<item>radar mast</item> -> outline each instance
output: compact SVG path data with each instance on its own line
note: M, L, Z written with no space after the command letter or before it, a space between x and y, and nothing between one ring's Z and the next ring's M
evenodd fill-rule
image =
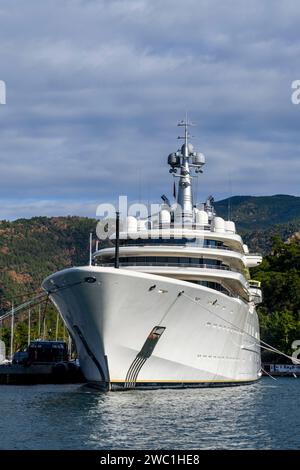
M198 173L202 173L202 168L205 163L205 158L203 154L195 151L193 145L188 141L191 136L189 132L189 127L196 125L189 121L186 113L186 120L181 120L177 125L180 127L184 127L184 136L178 136L178 139L183 139L184 143L178 151L169 155L168 159L168 163L171 167L170 172L175 177L179 178L177 195L177 202L181 208L183 220L193 222L193 205L192 182L193 177L198 175ZM195 175L192 175L193 168L195 171ZM180 174L176 174L180 168Z

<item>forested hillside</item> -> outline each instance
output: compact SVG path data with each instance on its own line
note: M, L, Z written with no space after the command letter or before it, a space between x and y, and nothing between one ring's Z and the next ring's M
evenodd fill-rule
M20 219L13 222L0 221L0 316L11 307L13 301L15 306L32 298L40 287L43 279L53 272L74 265L79 265L87 263L89 256L89 232L95 232L96 220L80 217L37 217L30 219ZM52 339L56 338L57 320L57 313L50 301L31 309L31 338L42 337ZM28 312L18 314L15 329L15 350L27 346L28 336ZM4 322L1 334L8 348L10 341L10 328L9 320ZM58 318L58 338L67 338L67 333L61 320Z
M262 230L270 228L276 225L286 224L297 220L300 224L300 197L285 195L275 195L273 196L236 196L220 201L215 202L215 207L218 214L226 219L229 211L230 216L242 230Z
M57 218L38 217L30 219L22 219L12 222L0 221L0 294L2 298L2 306L4 306L7 299L11 298L25 291L36 290L46 276L55 271L73 265L79 265L87 262L89 254L89 231L95 232L97 222L93 219L74 217L61 217Z
M238 231L241 235L252 251L266 254L270 252L272 245L272 239L275 235L279 235L285 241L296 232L300 230L300 197L285 195L276 195L259 197L245 196L235 196L215 203L216 213L226 219L230 218L235 221Z
M260 319L261 331L261 335L263 340L288 354L292 354L293 350L291 346L294 340L300 340L300 241L297 235L295 236L285 244L278 236L273 238L273 244L272 253L266 256L260 266L252 269L252 276L256 279L262 281L263 297L263 303L258 309ZM263 356L265 360L274 359L274 355L264 351ZM280 358L281 361L285 362L284 358Z

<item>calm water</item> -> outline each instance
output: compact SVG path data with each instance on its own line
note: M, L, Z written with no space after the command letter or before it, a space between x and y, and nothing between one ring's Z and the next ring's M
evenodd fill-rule
M146 448L167 449L247 449L300 449L300 379L288 378L280 378L276 382L269 378L263 378L260 382L254 385L233 388L163 391L133 391L102 394L79 385L7 386L0 386L0 449L125 449Z

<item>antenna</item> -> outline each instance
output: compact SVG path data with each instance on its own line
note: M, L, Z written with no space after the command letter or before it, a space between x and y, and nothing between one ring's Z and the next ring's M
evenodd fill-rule
M188 115L186 111L186 115L185 120L182 120L178 122L177 126L182 127L184 127L184 136L178 136L178 139L183 139L185 142L186 147L188 143L188 138L191 137L191 136L188 130L188 127L195 126L196 124L188 120Z
M228 207L228 221L231 220L232 204L231 197L232 199L232 183L231 176L230 172L228 176L229 182L229 190Z
M171 207L170 201L169 200L166 195L163 194L161 197L161 198L166 205L170 207Z
M89 266L92 266L92 237L93 235L91 231L90 234L89 249Z

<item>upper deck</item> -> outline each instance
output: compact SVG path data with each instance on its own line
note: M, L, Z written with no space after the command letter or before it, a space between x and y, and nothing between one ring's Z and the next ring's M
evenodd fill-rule
M243 244L242 238L235 231L235 226L233 222L229 221L229 229L227 229L225 223L216 227L214 223L203 226L186 227L180 228L172 226L168 228L160 227L145 230L144 225L133 224L132 217L130 217L130 224L127 223L127 230L120 232L120 252L125 256L160 256L164 255L183 256L195 257L199 256L228 261L233 264L236 269L242 269L256 266L262 262L262 255L256 253L250 254L247 245ZM99 250L93 255L96 257L102 256L108 257L115 252L113 248ZM115 235L113 235L110 240L114 243Z

